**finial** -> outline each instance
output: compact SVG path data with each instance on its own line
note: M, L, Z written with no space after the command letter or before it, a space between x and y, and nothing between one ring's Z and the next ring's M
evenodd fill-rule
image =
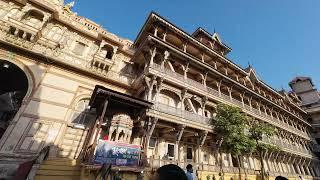
M67 4L62 8L65 10L70 13L72 13L72 10L71 10L74 6L75 5L75 1L71 1L71 2Z
M214 39L215 38L216 30L214 26L213 30L212 39Z

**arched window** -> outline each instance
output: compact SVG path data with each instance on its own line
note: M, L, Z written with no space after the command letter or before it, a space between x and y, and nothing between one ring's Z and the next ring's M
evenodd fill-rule
M35 10L31 10L24 16L23 21L24 19L25 23L35 28L39 28L41 26L44 16L43 14Z
M159 98L160 96L159 101L161 104L165 104L172 107L179 108L180 108L179 97L180 96L178 96L174 93L170 91L166 90L162 90L160 93Z
M100 52L102 56L103 56L108 59L112 59L112 58L114 54L113 47L109 45L105 44L107 45L105 45L101 48L101 52Z
M91 111L88 110L89 99L82 99L74 106L73 111L71 118L71 122L75 124L85 125L83 126L85 126L89 124L89 122L95 119L95 113Z

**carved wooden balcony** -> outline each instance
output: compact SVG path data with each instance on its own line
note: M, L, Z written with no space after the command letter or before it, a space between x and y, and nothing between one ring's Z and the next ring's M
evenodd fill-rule
M283 151L293 153L301 156L308 157L316 157L314 153L312 151L305 148L301 146L287 142L283 140L270 138L265 138L264 137L263 142L267 144L272 144L278 146L282 152Z
M308 134L293 127L283 122L276 118L266 114L266 113L252 107L233 98L228 95L224 94L221 91L220 93L216 90L209 87L204 86L203 84L194 80L187 78L187 79L182 75L178 73L172 71L172 70L161 67L159 64L154 63L154 64L149 66L145 73L149 73L154 74L158 76L164 76L164 77L183 85L188 86L188 88L195 88L207 94L213 95L233 104L237 105L241 108L245 109L247 111L268 121L272 124L278 127L280 127L291 132L300 136L302 136L305 138L309 138Z
M178 108L170 106L165 104L159 103L155 103L152 109L162 112L172 115L189 120L194 122L211 125L211 118L205 117L188 111Z

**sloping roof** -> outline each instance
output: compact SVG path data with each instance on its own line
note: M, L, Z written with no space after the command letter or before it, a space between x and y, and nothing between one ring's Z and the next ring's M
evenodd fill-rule
M135 107L142 108L150 108L153 104L153 103L134 97L127 94L121 93L105 87L98 85L96 85L91 97L90 100L89 104L91 108L99 108L99 107L105 99L109 99L107 100L113 99L117 101L119 101L119 100L126 104L132 108L137 108Z
M193 32L192 35L194 37L200 33L204 34L205 35L210 39L212 39L216 40L219 44L223 46L230 52L232 50L229 46L224 43L217 32L214 32L214 34L212 34L207 31L201 27L199 27L196 29L197 30Z
M260 84L260 80L257 74L251 65L248 66L250 67L245 68L245 71L248 72L248 75L251 81L255 82L259 82Z

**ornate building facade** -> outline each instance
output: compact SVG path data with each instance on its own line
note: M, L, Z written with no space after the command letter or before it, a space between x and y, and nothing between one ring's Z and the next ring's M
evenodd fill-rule
M199 27L193 34L188 34L157 14L151 13L134 42L119 37L107 31L97 24L72 12L72 3L64 5L62 0L0 0L0 90L0 136L0 177L11 177L21 163L35 157L43 147L50 145L50 158L60 158L81 159L89 144L106 135L112 140L139 145L144 149L144 158L147 162L146 171L169 163L173 163L183 167L190 163L196 168L199 177L218 177L218 157L223 156L224 170L231 179L238 171L237 167L242 166L249 179L254 179L260 168L259 162L254 154L243 158L240 166L230 154L218 154L215 147L216 136L210 121L215 117L217 103L223 103L240 107L247 115L263 123L269 123L277 129L277 135L264 141L268 143L275 144L282 149L278 152L267 152L264 157L265 169L271 177L280 175L292 178L303 176L307 179L320 178L320 160L315 154L317 143L312 133L312 127L307 118L307 112L298 106L300 101L295 93L278 92L259 79L252 67L244 69L235 64L225 56L232 50L221 39L217 33L211 34ZM96 119L99 106L95 106L91 96L96 85L110 89L108 96L112 96L108 106L113 102L112 108L101 119L98 131L92 131L91 125ZM118 101L139 107L137 111L130 107L121 109Z
M293 92L300 100L300 105L308 114L308 120L311 124L313 128L314 136L314 137L318 144L320 143L320 98L319 93L312 80L310 77L295 77L290 83L289 81L289 86L292 88ZM318 154L320 151L319 149L315 149Z

